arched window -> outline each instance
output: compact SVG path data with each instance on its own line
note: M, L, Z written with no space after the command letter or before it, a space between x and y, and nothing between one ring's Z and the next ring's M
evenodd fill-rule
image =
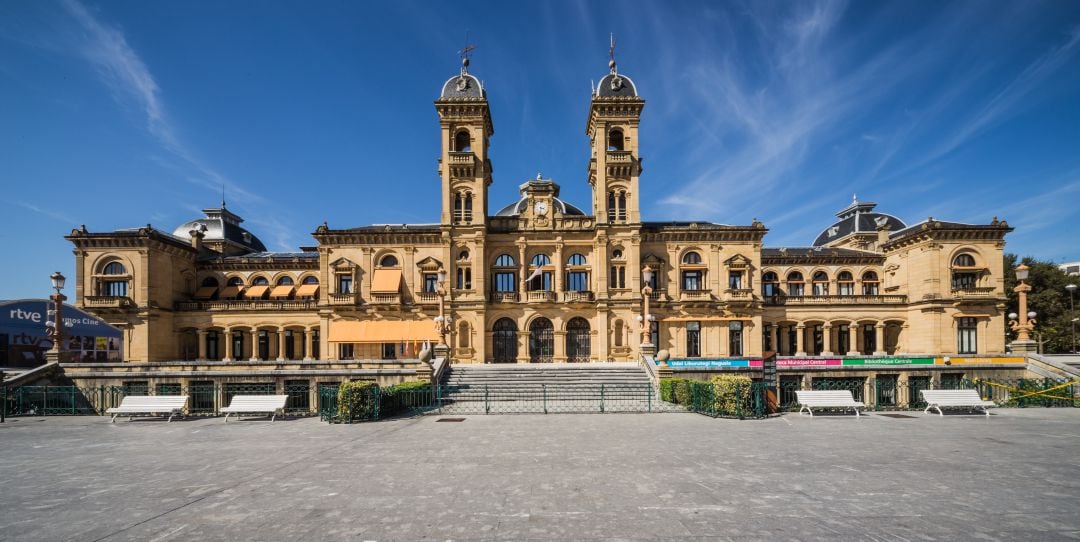
M531 279L527 281L529 291L549 291L553 290L552 273L545 270L536 272L537 269L541 269L551 265L551 260L546 254L536 254L529 263L534 270L530 275Z
M202 280L201 285L203 287L218 287L220 282L214 277L206 277Z
M455 222L459 222L463 220L463 198L461 192L457 192L454 196L453 211L453 219Z
M616 214L617 210L616 205L616 196L614 191L609 191L607 199L608 201L607 210L608 218L609 222L614 222L616 218Z
M398 259L393 254L389 254L382 257L379 263L379 267L397 267L399 264Z
M608 135L608 144L607 151L624 151L624 137L622 131L617 129L612 129Z
M126 268L119 262L109 262L104 268L102 275L126 275L127 273Z
M575 266L582 266L587 264L587 260L583 255L579 253L575 253L570 256L567 262L568 265Z
M582 317L575 317L569 321L567 325L566 342L566 352L569 362L590 362L591 342L590 323Z
M964 253L956 256L953 261L953 267L975 267L976 263L975 258L970 254Z
M495 323L493 327L493 352L492 361L496 363L512 363L516 362L518 348L517 331L515 322L509 318L502 318Z
M227 280L227 286L244 286L244 280L240 277L235 276L231 277Z
M706 290L705 285L705 272L701 269L690 269L681 271L682 286L682 290L689 291L701 291ZM691 251L684 254L681 261L685 265L702 265L702 259L699 252Z
M278 279L277 284L279 286L294 285L294 281L291 277L287 276L283 276Z
M802 272L794 271L787 276L788 288L788 296L800 296L804 295L804 279L801 273Z
M848 271L842 271L837 276L838 294L844 296L854 295L854 279L852 273Z
M616 249L612 251L612 259L615 260L621 260L623 257L623 251L619 249Z
M472 289L471 278L471 267L458 267L457 272L457 288L467 290Z
M619 192L618 197L618 205L617 220L623 221L627 220L627 196L626 192Z
M816 296L825 296L829 295L829 283L827 274L823 271L816 271L812 277L812 293Z
M762 295L767 298L775 297L779 295L779 280L778 276L775 272L769 271L762 274Z
M863 295L879 295L879 282L878 275L873 271L868 271L863 274L862 278L863 288L862 286Z
M471 193L466 193L465 197L464 206L464 221L467 223L471 223L472 221L473 201L473 197Z
M315 285L319 284L319 281L317 277L313 276L307 276L302 280L302 284L309 285Z
M511 255L507 254L503 254L498 256L495 262L495 267L515 267L515 259Z
M470 256L470 254L468 250L463 250L459 252L457 260L460 261L468 261Z
M688 265L699 265L702 263L702 259L699 253L693 251L685 253L682 259L682 263Z
M265 277L259 276L252 279L251 284L255 286L269 285L269 280Z
M529 355L531 363L551 363L554 351L554 327L552 322L548 318L540 317L532 321L529 327Z
M455 134L454 143L454 150L457 152L471 152L471 138L470 133L466 130L462 129Z
M569 266L577 266L578 268L567 271L566 276L566 291L589 291L588 272L579 268L588 264L585 257L581 253L576 253L571 255L567 262Z
M551 264L550 258L544 254L536 254L532 259L529 264L534 267L540 267L547 266Z
M502 293L517 292L515 265L515 260L510 254L502 254L496 258L494 275L495 281L495 291Z

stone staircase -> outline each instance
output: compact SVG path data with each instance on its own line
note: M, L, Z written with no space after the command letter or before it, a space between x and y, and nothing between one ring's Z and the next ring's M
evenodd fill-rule
M661 406L656 396L656 391L644 369L636 363L583 363L579 364L521 364L453 365L444 377L441 398L442 412L468 414L581 412L648 412L660 410Z

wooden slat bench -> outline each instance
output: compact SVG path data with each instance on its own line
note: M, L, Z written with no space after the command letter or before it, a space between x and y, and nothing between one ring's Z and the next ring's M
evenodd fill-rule
M280 411L284 414L284 409L289 395L236 395L232 397L229 407L221 408L221 412L226 413L225 420L226 424L230 414L235 413L239 419L240 414L244 413L257 414L270 414L272 423L276 417L277 412Z
M130 419L136 414L156 415L154 414L167 415L169 423L175 414L181 414L188 400L188 395L152 395L148 396L127 396L123 398L119 406L107 409L106 414L112 414L111 424L118 416L127 415Z
M862 402L855 401L850 390L796 390L797 402L801 405L800 414L805 410L813 417L812 408L853 408L857 417L860 415L858 408L865 406Z
M997 406L994 402L983 400L979 395L978 391L973 389L964 389L960 390L921 390L922 397L927 404L925 412L929 412L931 408L937 409L939 416L943 416L942 407L949 408L968 408L972 410L981 409L985 415L989 416L988 408Z

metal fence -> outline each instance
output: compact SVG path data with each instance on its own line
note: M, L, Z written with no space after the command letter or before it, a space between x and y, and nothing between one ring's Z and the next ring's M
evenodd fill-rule
M984 400L992 401L1002 407L1080 407L1080 400L1077 396L1079 382L1060 382L1049 379L951 379L936 383L928 376L916 376L880 375L876 378L858 377L812 377L809 386L801 379L782 379L779 388L780 409L794 411L799 409L794 391L806 389L815 390L850 390L855 400L865 403L868 409L883 411L892 410L922 410L927 406L919 391L927 389L975 389Z
M317 412L312 404L315 388L307 381L287 381L283 387L272 383L236 383L216 384L212 382L194 383L187 386L176 384L160 384L152 388L144 385L83 387L73 386L23 386L12 388L0 387L0 407L6 416L104 415L109 408L119 406L124 397L131 395L189 395L184 414L190 416L220 416L220 409L228 405L234 395L275 394L289 395L284 413L295 416L312 415Z

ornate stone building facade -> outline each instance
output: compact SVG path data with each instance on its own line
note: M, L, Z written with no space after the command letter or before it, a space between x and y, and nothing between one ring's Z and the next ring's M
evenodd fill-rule
M489 144L495 130L483 84L465 68L445 82L435 103L441 144L441 212L438 224L367 226L334 230L324 224L314 231L315 246L288 253L270 252L224 204L169 232L151 227L100 233L77 229L66 238L76 247L76 304L124 330L128 361L202 360L243 361L414 359L423 341L438 341L436 318L444 311L453 363L508 363L637 360L643 338L679 359L753 358L774 350L785 356L997 354L1005 351L1003 245L1010 226L996 219L980 226L929 219L909 225L866 202L852 201L809 247L764 248L765 224L723 225L701 221L647 222L640 214L641 153L638 126L645 104L631 78L617 72L614 62L592 94L585 130L590 147L587 180L592 189L591 206L582 209L562 200L558 183L538 177L521 183L519 200L499 209L490 205L487 191L493 180ZM645 291L645 266L653 273ZM649 298L650 318L644 314L645 297Z

